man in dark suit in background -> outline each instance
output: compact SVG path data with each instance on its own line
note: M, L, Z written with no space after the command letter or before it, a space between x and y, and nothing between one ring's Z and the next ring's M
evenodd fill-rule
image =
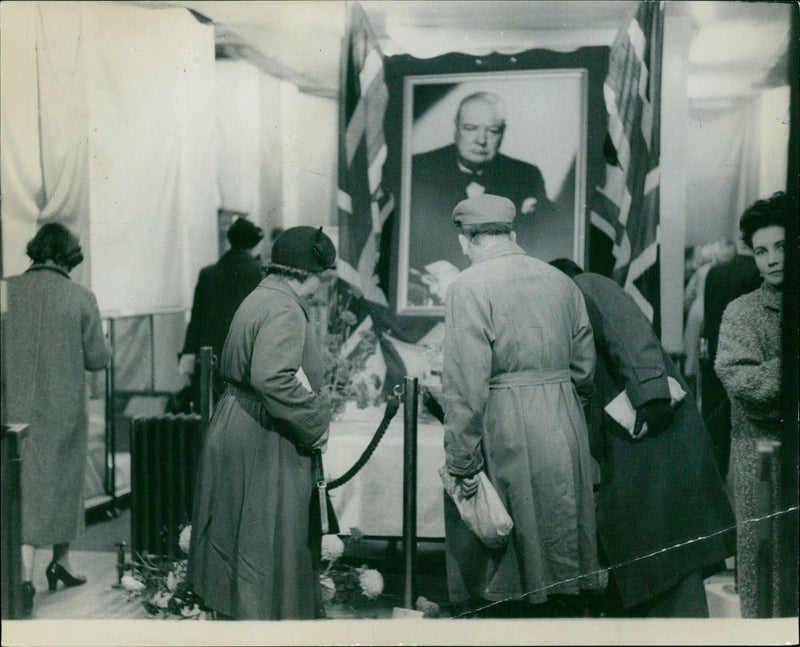
M462 99L456 114L454 143L445 147L413 156L411 182L411 229L409 237L409 302L413 305L443 304L447 285L458 270L464 269L468 263L457 243L451 215L455 205L465 198L484 193L510 198L517 210L517 228L524 233L536 216L554 208L546 194L544 178L536 166L511 158L499 152L506 126L505 107L501 98L491 92L477 92ZM428 267L437 261L446 261L452 268L441 263Z
M724 388L714 370L721 319L726 306L733 300L758 288L762 280L756 267L753 257L749 255L738 254L731 260L720 264L710 269L706 278L704 297L704 321L701 342L700 367L701 375L701 408L704 422L712 437L715 458L722 478L726 478L728 472L730 455L731 413L730 403Z
M184 346L179 358L179 369L182 374L192 376L191 385L192 398L197 406L199 391L199 377L195 368L196 355L201 347L211 346L215 355L220 355L234 314L243 300L259 283L263 277L260 259L253 256L252 251L263 237L262 229L240 217L232 224L227 233L231 248L214 264L201 269L195 289L190 321L187 328ZM221 394L223 385L215 369L214 376L215 401Z

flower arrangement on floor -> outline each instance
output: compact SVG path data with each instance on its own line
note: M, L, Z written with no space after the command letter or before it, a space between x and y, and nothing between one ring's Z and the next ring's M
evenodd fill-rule
M130 598L140 600L148 613L155 618L166 619L186 619L205 620L209 618L210 610L204 607L199 599L185 584L187 561L186 557L176 558L146 553L139 555L139 561L131 561L126 566L126 571L121 580L122 587L129 592ZM191 533L191 524L182 528L179 539L179 545L182 552L188 555Z
M351 534L343 542L338 535L323 535L322 540L322 552L321 557L324 569L320 576L323 600L329 612L333 606L340 606L363 617L375 617L377 610L377 600L383 594L384 582L381 573L364 565L356 567L343 563L341 559L347 544L352 545L360 541L362 535L357 528L351 528Z

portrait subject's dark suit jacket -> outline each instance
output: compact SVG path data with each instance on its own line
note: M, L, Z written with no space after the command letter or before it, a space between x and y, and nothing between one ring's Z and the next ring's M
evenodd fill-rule
M462 270L468 265L457 241L457 230L452 220L452 212L457 203L468 197L467 186L474 181L486 188L484 192L506 197L513 201L517 209L515 229L525 225L525 219L533 219L533 215L522 215L524 208L532 205L537 213L550 206L542 174L536 166L499 154L490 162L479 176L473 176L460 170L457 160L457 152L455 144L413 156L412 163L410 212L411 229L409 239L409 267L422 272L427 264L444 259Z

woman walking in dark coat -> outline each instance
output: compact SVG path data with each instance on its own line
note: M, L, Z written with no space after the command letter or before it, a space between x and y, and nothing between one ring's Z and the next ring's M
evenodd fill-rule
M743 242L753 250L756 266L764 280L759 288L734 300L726 307L721 323L715 369L731 400L731 464L734 477L734 493L737 522L737 578L742 617L756 617L770 615L771 611L758 608L759 592L757 588L759 538L765 521L755 522L760 513L758 504L759 470L758 444L760 440L779 441L781 428L781 337L782 291L784 280L784 251L787 205L785 193L779 192L767 200L759 200L745 211L740 221ZM778 574L779 555L773 555L773 575ZM779 578L775 577L773 585L778 593Z
M70 280L69 272L84 259L77 238L62 224L47 223L27 245L27 253L34 263L25 273L8 280L9 307L5 332L7 419L28 423L28 434L23 444L21 482L22 512L23 614L30 615L35 591L32 582L36 547L53 544L53 558L46 571L49 588L53 592L60 580L67 586L83 585L85 578L72 575L69 560L69 545L84 524L83 490L88 448L88 421L84 370L99 370L105 367L110 356L103 334L99 310L93 292Z
M283 232L274 242L268 275L243 302L235 314L221 356L220 375L229 385L214 413L204 443L195 495L188 578L191 587L218 616L240 619L299 619L319 617L322 609L318 567L319 531L310 527L310 504L313 484L311 450L325 446L332 414L316 392L322 386L325 368L304 303L320 287L320 274L334 266L335 248L328 237L312 227L294 227Z

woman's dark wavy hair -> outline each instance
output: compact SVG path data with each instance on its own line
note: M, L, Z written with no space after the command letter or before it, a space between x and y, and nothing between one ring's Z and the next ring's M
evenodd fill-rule
M82 262L84 257L77 237L73 234L63 225L59 223L48 223L43 225L32 240L27 244L26 253L34 263L40 264L50 260L61 266L71 270Z
M787 207L787 198L784 192L780 191L775 193L767 199L758 200L744 211L739 224L742 241L752 250L752 241L754 233L763 228L771 226L786 227Z

